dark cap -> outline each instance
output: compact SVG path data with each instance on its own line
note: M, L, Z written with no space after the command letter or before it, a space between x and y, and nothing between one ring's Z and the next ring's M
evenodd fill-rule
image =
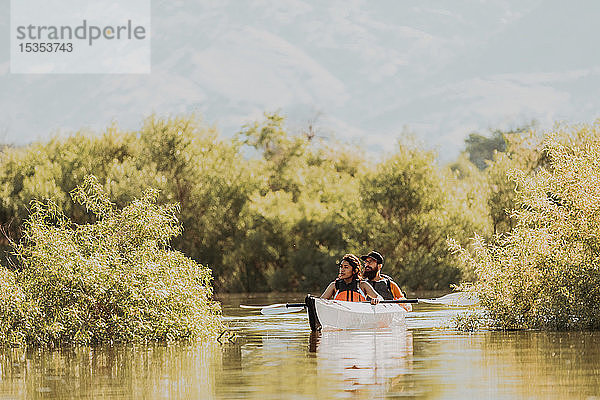
M360 258L364 261L368 258L372 258L377 261L378 264L383 264L384 260L384 258L379 252L375 251L371 251L366 255L362 255Z

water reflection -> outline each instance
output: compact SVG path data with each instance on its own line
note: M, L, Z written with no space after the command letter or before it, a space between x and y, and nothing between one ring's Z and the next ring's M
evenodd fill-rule
M450 399L461 398L506 399L523 398L533 399L596 398L600 392L600 332L482 332L466 334L441 328L457 310L419 305L407 319L406 326L374 331L338 331L310 332L306 315L301 313L269 317L247 312L241 313L236 304L230 306L233 312L225 318L238 337L235 342L222 345L215 343L169 345L103 346L86 348L25 351L21 349L0 349L0 398L33 399L37 398L172 399L267 399L386 398Z
M484 335L483 345L486 350L485 356L482 360L482 369L487 370L499 365L512 367L503 371L508 383L507 389L524 397L559 398L598 398L600 394L600 332L489 332Z
M310 351L317 353L317 369L319 374L325 376L339 383L335 391L338 395L342 392L365 398L380 397L385 394L399 377L411 370L413 350L412 332L404 326L385 330L376 330L364 332L358 331L326 331L310 334Z
M600 392L600 332L536 332L530 331L508 332L481 332L474 334L463 334L452 332L419 330L414 332L414 376L409 377L420 397L436 399L471 398L510 399L520 398L533 399L596 399Z
M216 366L221 364L221 348L216 343L196 346L107 346L67 349L26 351L18 349L4 350L0 355L1 380L0 385L0 398L112 398L116 399L153 398L210 398L215 389Z

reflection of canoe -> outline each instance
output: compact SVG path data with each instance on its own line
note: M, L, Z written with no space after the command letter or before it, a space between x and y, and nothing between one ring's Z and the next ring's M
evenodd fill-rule
M327 330L312 332L310 336L309 350L316 354L317 371L321 381L326 381L331 385L338 385L330 388L332 393L353 393L352 398L360 398L417 397L414 392L411 393L410 375L413 358L413 341L412 332L406 328L406 323L401 326L381 329L361 330Z
M403 307L398 304L382 304L372 305L368 303L352 302L333 300L329 300L313 297L309 295L305 298L311 329L314 331L319 330L323 327L327 328L342 329L367 329L380 328L398 325L403 323L407 312Z

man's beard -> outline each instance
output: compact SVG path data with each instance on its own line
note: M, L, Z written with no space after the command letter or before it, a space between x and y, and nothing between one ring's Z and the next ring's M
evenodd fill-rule
M363 274L367 279L371 280L375 278L377 274L377 269L373 269L367 270L366 268L363 272Z

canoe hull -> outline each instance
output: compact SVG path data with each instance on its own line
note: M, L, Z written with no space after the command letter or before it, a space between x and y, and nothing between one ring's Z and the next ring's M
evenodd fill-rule
M316 331L322 328L341 329L368 329L381 328L400 325L404 323L405 316L407 312L403 307L398 304L381 304L373 305L366 303L350 302L335 300L329 300L307 296L306 300L307 310L312 331Z

